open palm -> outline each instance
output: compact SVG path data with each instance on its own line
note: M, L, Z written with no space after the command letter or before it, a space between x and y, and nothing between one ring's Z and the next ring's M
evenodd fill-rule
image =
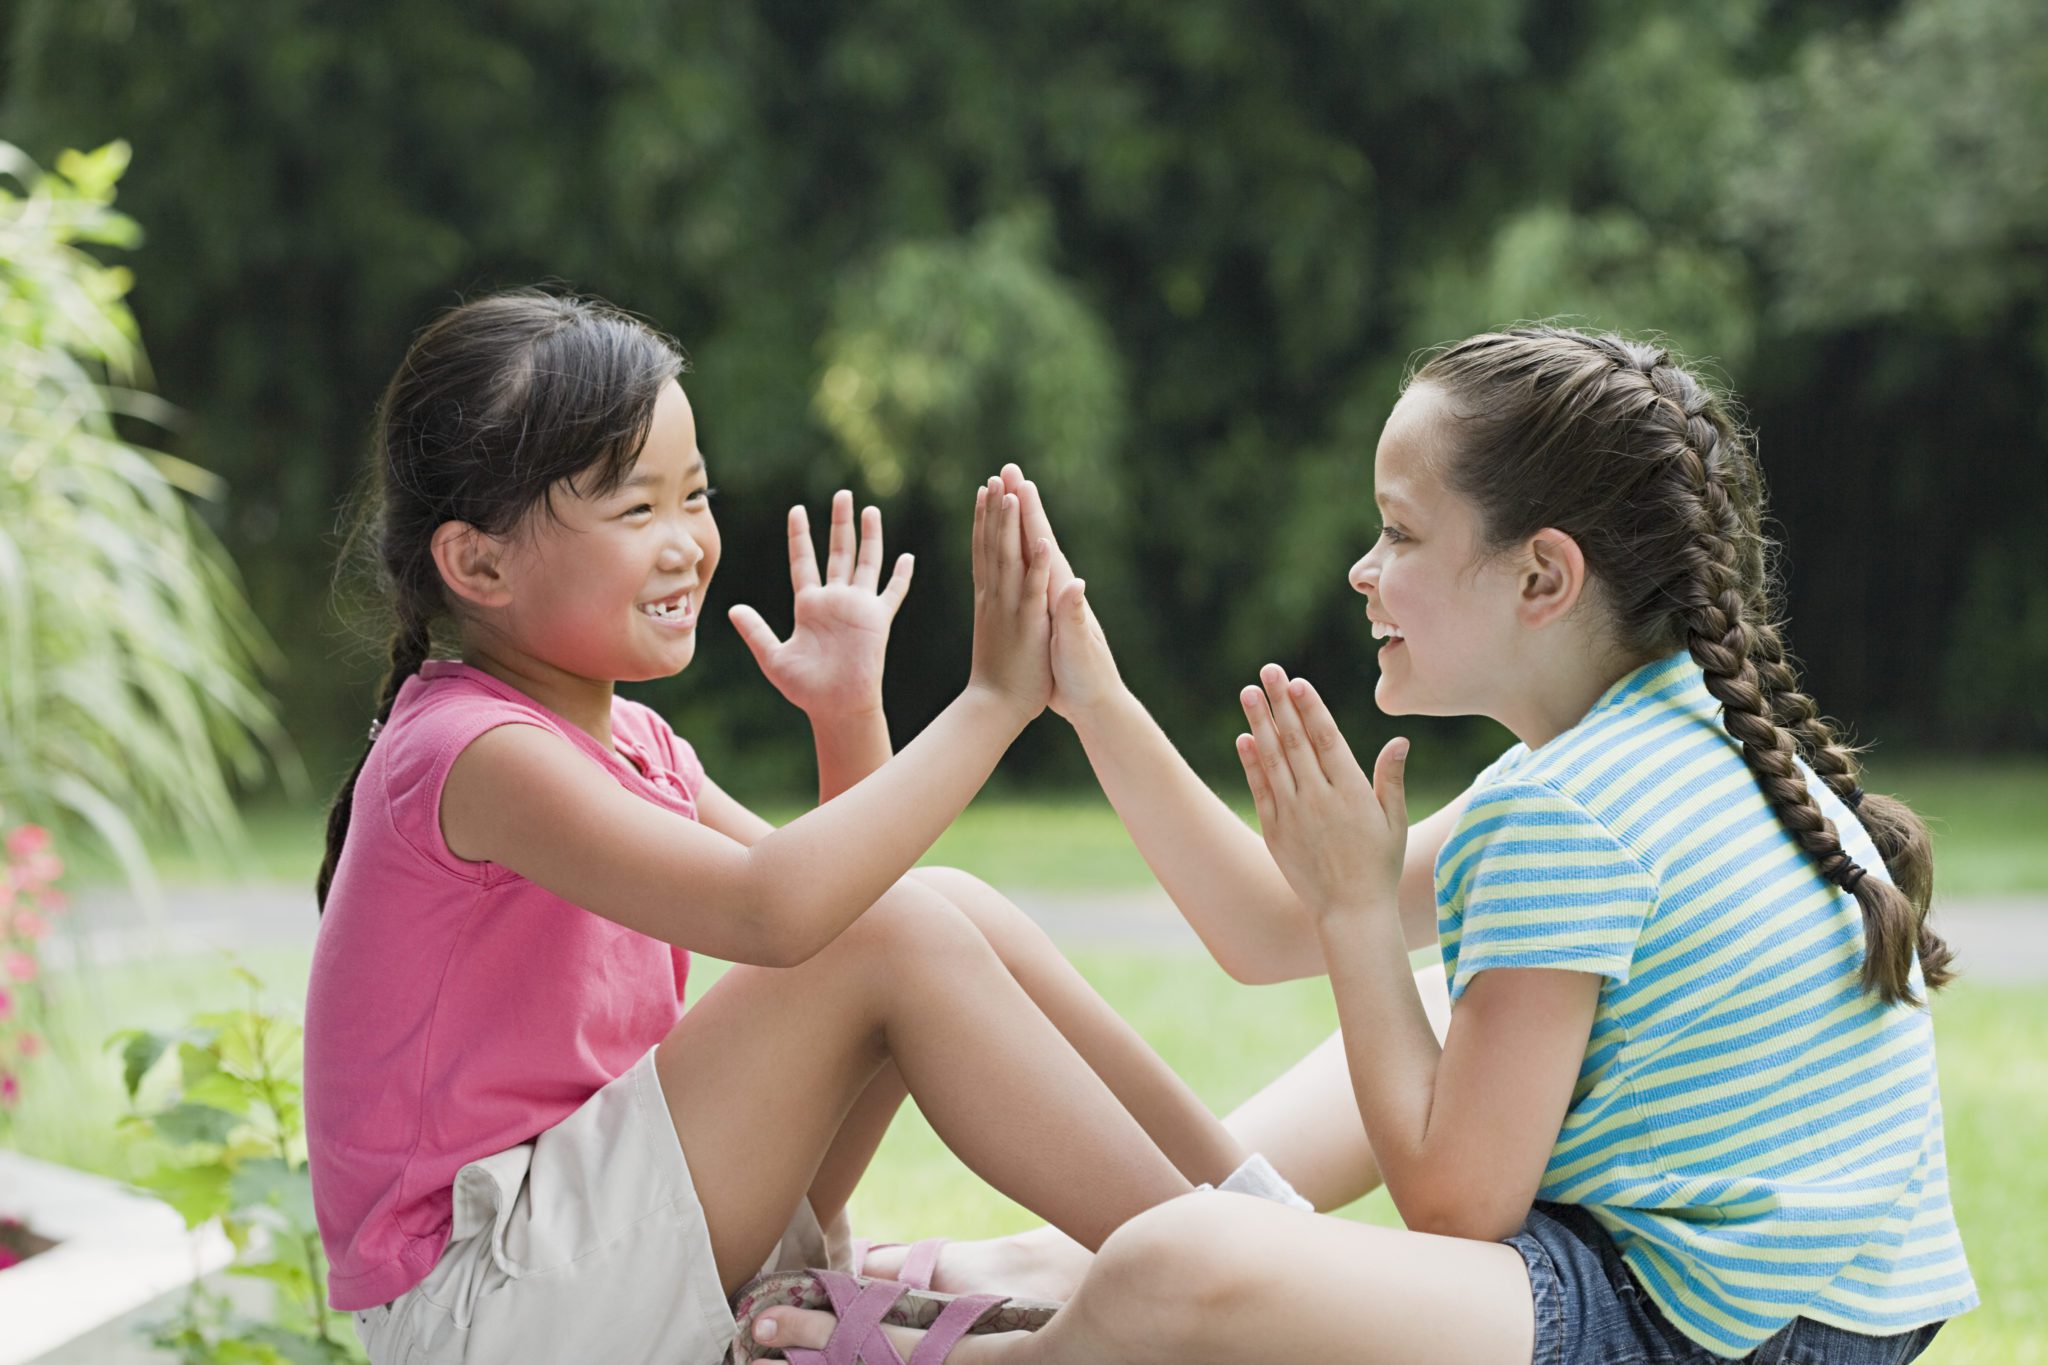
M900 555L885 587L880 585L882 546L881 511L871 505L864 510L858 532L854 525L852 495L844 489L834 496L825 568L821 578L805 510L799 505L789 511L789 555L795 615L789 639L781 641L751 606L734 606L728 615L771 683L793 704L813 716L853 713L879 707L885 654L891 624L909 588L913 556Z

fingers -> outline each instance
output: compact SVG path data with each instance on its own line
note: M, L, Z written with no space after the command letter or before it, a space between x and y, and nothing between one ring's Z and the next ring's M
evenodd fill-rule
M1312 776L1325 776L1291 693L1287 676L1277 664L1269 663L1260 672L1261 681L1280 742L1290 767L1298 779L1305 780Z
M1241 691L1240 698L1249 722L1251 737L1256 747L1256 753L1267 782L1278 795L1292 795L1296 788L1296 778L1282 745L1266 693L1258 687L1248 686Z
M832 501L825 578L826 583L836 584L848 582L851 576L854 556L853 498L850 491L842 489L835 493Z
M728 617L760 667L766 671L775 652L781 648L781 642L757 611L746 605L735 605L729 609Z
M1395 737L1384 746L1375 763L1373 787L1391 829L1405 835L1407 824L1405 785L1405 764L1410 746L1407 737Z
M978 592L989 591L994 585L992 570L994 555L991 543L993 495L990 484L986 483L977 489L973 526L971 562L974 582Z
M882 514L878 507L869 504L862 512L859 530L858 548L852 578L853 585L871 591L875 590L879 581L882 557Z
M1002 476L1005 488L1019 496L1023 510L1024 532L1029 539L1045 539L1050 545L1054 559L1050 581L1052 591L1057 595L1072 576L1071 567L1059 547L1036 484L1024 478L1018 466L1013 463L1004 465Z
M1032 543L1024 585L1025 601L1042 604L1046 603L1053 557L1050 543L1041 537Z
M1243 767L1262 830L1269 831L1274 830L1276 813L1271 786L1257 743L1250 734L1241 734L1236 738L1235 747Z
M795 591L817 586L820 582L814 547L811 540L806 509L800 504L791 507L788 517L788 549L792 586Z
M914 556L908 553L899 556L892 571L889 581L880 593L880 598L892 619L907 595L914 565Z
M1320 695L1306 679L1295 678L1288 681L1287 692L1322 769L1332 780L1362 779L1364 774L1353 753Z
M999 500L998 520L999 564L1007 592L1013 592L1022 585L1024 562L1019 498L1014 494L1003 492L996 495Z

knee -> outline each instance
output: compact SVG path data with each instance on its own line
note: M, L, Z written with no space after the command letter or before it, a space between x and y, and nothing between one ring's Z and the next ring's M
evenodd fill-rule
M952 961L963 955L987 955L989 948L978 928L958 905L924 885L906 878L887 891L842 934L838 943L845 951L878 956L899 969L936 961Z
M1256 1293L1254 1268L1243 1263L1230 1224L1232 1198L1204 1192L1183 1196L1144 1212L1120 1227L1103 1244L1086 1282L1125 1319L1128 1330L1151 1342L1170 1338L1207 1339L1209 1326L1246 1310Z
M974 875L953 867L922 867L912 870L905 879L932 890L956 906L1008 963L1015 964L1023 955L1052 947L1052 940L1040 926L1001 893Z

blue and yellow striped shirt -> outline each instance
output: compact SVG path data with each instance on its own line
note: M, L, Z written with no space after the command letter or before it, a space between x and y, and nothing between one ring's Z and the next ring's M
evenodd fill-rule
M1572 1102L1537 1197L1586 1208L1610 1234L1639 1282L1675 1325L1710 1352L1741 1356L1799 1315L1870 1335L1896 1333L1970 1309L1978 1300L1950 1206L1931 1019L1924 1008L1882 1005L1859 989L1864 937L1858 903L1824 879L1762 795L1694 661L1682 652L1634 671L1613 685L1578 724L1533 752L1518 744L1482 774L1435 868L1440 937L1453 1005L1480 970L1545 966L1606 976ZM1883 862L1857 819L1807 770L1809 787L1857 862L1882 877Z

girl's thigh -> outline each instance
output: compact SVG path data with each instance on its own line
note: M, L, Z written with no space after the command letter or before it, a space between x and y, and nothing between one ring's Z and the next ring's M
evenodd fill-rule
M1065 1315L1072 1353L1047 1349L1047 1358L1080 1360L1097 1350L1105 1360L1170 1362L1310 1359L1335 1362L1433 1362L1437 1365L1523 1365L1531 1359L1536 1319L1530 1281L1521 1255L1512 1247L1364 1225L1233 1194L1203 1193L1176 1200L1130 1222L1109 1240ZM1045 1331L1049 1349L1063 1322L1057 1318Z

